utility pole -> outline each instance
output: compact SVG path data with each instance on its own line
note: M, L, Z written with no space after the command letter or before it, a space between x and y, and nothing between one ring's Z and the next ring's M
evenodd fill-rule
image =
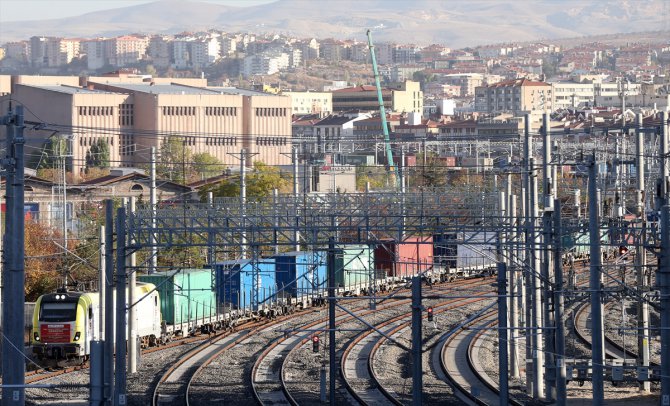
M531 307L533 321L530 327L532 340L532 352L531 356L533 364L533 399L541 399L544 395L545 386L544 377L544 353L543 330L542 282L540 273L541 269L541 236L537 227L537 220L539 217L538 196L537 177L534 172L531 177L531 206L530 237L532 240L532 260L530 269L532 290L532 309ZM532 169L534 166L534 158L530 158L530 163Z
M649 343L649 307L647 299L645 295L648 289L645 282L646 258L646 253L644 248L646 228L645 207L644 203L645 197L645 169L644 146L645 134L642 130L642 115L637 113L636 118L636 202L637 219L640 229L640 236L634 259L634 265L636 272L636 279L638 290L641 300L638 301L637 312L637 325L638 329L637 334L638 355L637 364L641 366L649 367L650 356ZM650 392L650 381L644 381L640 383L640 390Z
M509 348L508 313L508 303L509 299L507 289L507 270L506 263L507 259L505 247L507 236L507 209L506 205L508 201L507 190L499 192L499 207L502 226L503 231L499 232L497 246L497 272L498 336L500 391L500 405L507 405L509 400L508 385L509 357Z
M126 370L126 283L127 279L126 272L126 207L117 208L117 215L116 222L117 228L116 295L116 323L115 352L116 356L115 379L114 406L124 406L127 404L126 393L126 385L127 381Z
M599 200L597 196L597 167L596 158L594 153L589 164L589 178L588 182L589 204L590 262L590 281L589 288L591 296L592 347L592 361L593 405L598 406L602 406L604 399L603 374L603 364L604 360L603 347L604 343L602 314L603 314L601 295L601 260L600 237L600 217L598 212Z
M150 159L150 198L151 220L151 245L150 264L148 272L150 274L156 272L158 264L157 259L158 254L156 232L157 225L156 218L157 205L156 186L156 148L151 146Z
M554 204L553 222L554 236L554 265L555 279L554 300L555 322L556 372L556 400L557 406L565 406L567 394L566 385L565 346L564 315L564 293L562 253L562 244L561 240L562 234L561 207L561 203L559 199L555 199Z
M525 306L522 309L525 321L526 353L526 391L530 394L536 394L536 380L534 355L534 344L535 330L533 330L534 320L532 308L533 298L534 292L533 288L534 284L534 238L533 229L534 215L532 195L533 188L531 179L535 176L532 159L533 153L532 137L530 133L530 115L526 114L524 118L524 139L523 147L524 157L523 188L525 192L523 198L525 209L524 227L526 251L527 252L524 263L524 285L526 297L524 301Z
M138 348L136 324L137 312L135 304L137 300L135 295L136 279L136 274L135 270L136 264L136 255L134 252L126 256L126 265L129 269L128 278L128 323L127 327L128 347L128 373L133 374L137 372L137 364ZM132 195L129 200L129 212L134 216L136 209L136 198ZM135 241L131 239L129 242L132 246Z
M299 214L297 207L298 207L299 195L299 179L297 147L293 147L291 156L293 172L293 198L294 196L296 210L295 217L298 218ZM297 226L294 229L294 240L295 244L294 249L296 251L300 251L300 232ZM303 176L307 177L306 170L303 174ZM302 193L306 193L306 189Z
M416 276L412 278L412 369L413 373L412 380L412 405L419 406L423 405L422 394L423 383L422 378L423 374L422 367L422 311L421 288L421 277Z
M336 354L335 331L336 325L335 321L336 317L335 279L336 256L335 239L330 236L329 241L327 264L328 280L328 302L329 326L328 330L329 334L329 405L336 406L336 381L337 371Z
M661 246L659 266L659 272L657 276L657 284L660 290L661 340L661 405L665 406L670 405L670 287L670 206L668 206L668 189L669 173L670 169L667 162L668 156L668 112L661 112L661 173L662 177L659 191L660 195L658 199L661 206Z
M105 394L106 404L110 405L113 404L114 388L114 321L115 317L114 296L114 258L113 254L114 234L114 204L113 200L109 199L105 201L105 259L104 263L105 275L105 290L104 305L106 310L105 323L104 352L104 371L103 378L105 386Z
M6 182L6 227L4 237L4 266L2 270L2 331L2 363L3 385L13 385L12 388L3 391L2 406L25 404L25 360L23 352L24 344L24 330L25 296L24 292L25 278L25 251L24 180L24 119L23 106L18 105L14 114L10 103L9 113L0 120L6 126L7 138L7 156L2 162Z
M543 315L544 321L542 329L546 329L552 327L553 315L550 310L552 298L550 293L551 289L552 258L552 217L554 209L553 205L554 201L554 187L551 160L552 162L552 147L550 129L549 130L550 122L549 112L544 112L543 117L542 133L543 139L543 217L542 221L543 237L543 248L542 252L543 256L541 272L543 284ZM556 398L554 351L554 335L548 332L544 334L545 340L545 360L546 396L547 401L551 402Z
M660 300L661 336L661 405L665 406L670 405L670 312L670 210L670 206L666 204L662 207L661 214L661 244L658 279L657 284L660 290Z

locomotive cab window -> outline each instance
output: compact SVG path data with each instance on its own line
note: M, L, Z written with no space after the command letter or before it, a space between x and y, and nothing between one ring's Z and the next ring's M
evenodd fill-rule
M52 302L41 303L39 320L47 322L62 322L75 320L77 304L76 302L66 303L60 302L56 303Z

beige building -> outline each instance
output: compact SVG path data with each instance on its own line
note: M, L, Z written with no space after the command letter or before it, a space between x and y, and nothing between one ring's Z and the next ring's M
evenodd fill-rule
M411 81L405 81L382 89L382 97L385 109L388 111L401 112L423 112L423 93L420 89L420 83ZM333 111L362 110L379 110L379 105L376 87L368 85L359 86L332 91Z
M169 83L158 78L153 82L135 80L130 83L117 82L114 78L82 78L83 86L79 86L77 77L62 77L18 76L12 78L12 95L26 106L26 121L32 123L27 136L34 150L42 150L45 142L56 130L70 139L73 168L76 176L85 167L87 154L97 139L104 139L109 144L111 166L131 166L148 163L150 146L159 149L169 135L179 135L194 154L208 152L227 165L239 165L239 153L243 148L249 153L248 162L249 167L255 161L262 161L269 165L290 164L291 134L291 102L289 97L273 95L233 88L211 88ZM49 123L45 129L35 130L36 123ZM0 77L0 84L7 81Z
M526 79L514 79L476 88L475 97L475 110L479 112L494 113L510 112L514 114L536 110L551 110L552 106L552 88L550 84L543 82L537 82Z
M119 117L119 106L128 103L128 95L107 92L67 85L38 85L16 84L12 91L12 97L22 101L25 108L25 119L27 123L47 123L51 125L41 131L35 124L27 126L26 133L27 144L39 151L44 151L44 144L51 136L65 136L69 141L72 158L72 167L75 175L84 169L86 155L90 148L98 139L102 139L110 145L110 165L115 166L123 163L119 151L119 135L122 129Z
M325 116L333 112L332 93L328 92L283 92L282 94L289 97L291 100L292 114L298 115L307 114L320 114L321 116Z
M181 136L194 154L207 152L227 165L237 165L239 161L234 155L244 149L250 154L249 165L258 160L270 165L286 164L290 161L291 129L290 98L233 88L215 88L197 87L175 84L153 84L145 82L132 84L114 83L106 84L89 81L88 85L98 89L133 95L133 134L129 134L127 141L121 140L121 144L130 146L128 154L135 156L134 162L146 162L147 152L151 146L159 149L169 135Z

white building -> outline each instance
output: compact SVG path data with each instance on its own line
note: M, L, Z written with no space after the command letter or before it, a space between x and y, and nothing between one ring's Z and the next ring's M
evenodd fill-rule
M82 53L86 54L87 58L87 68L90 70L96 70L101 68L107 63L106 54L106 50L105 50L107 42L103 39L95 39L91 40L86 40L81 43Z
M587 106L593 106L595 98L594 83L557 82L551 82L553 101L552 103L553 109L561 109L574 108Z
M241 70L243 75L247 77L257 75L271 75L289 67L289 58L288 54L281 52L269 52L261 54L248 56L243 61L243 65Z

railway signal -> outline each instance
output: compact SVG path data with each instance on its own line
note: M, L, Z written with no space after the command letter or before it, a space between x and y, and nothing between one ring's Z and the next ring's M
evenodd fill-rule
M314 335L312 338L313 351L314 353L318 353L319 351L319 337L318 335Z
M433 309L432 307L428 307L427 310L427 315L428 313L427 320L432 322L434 319L433 313Z

